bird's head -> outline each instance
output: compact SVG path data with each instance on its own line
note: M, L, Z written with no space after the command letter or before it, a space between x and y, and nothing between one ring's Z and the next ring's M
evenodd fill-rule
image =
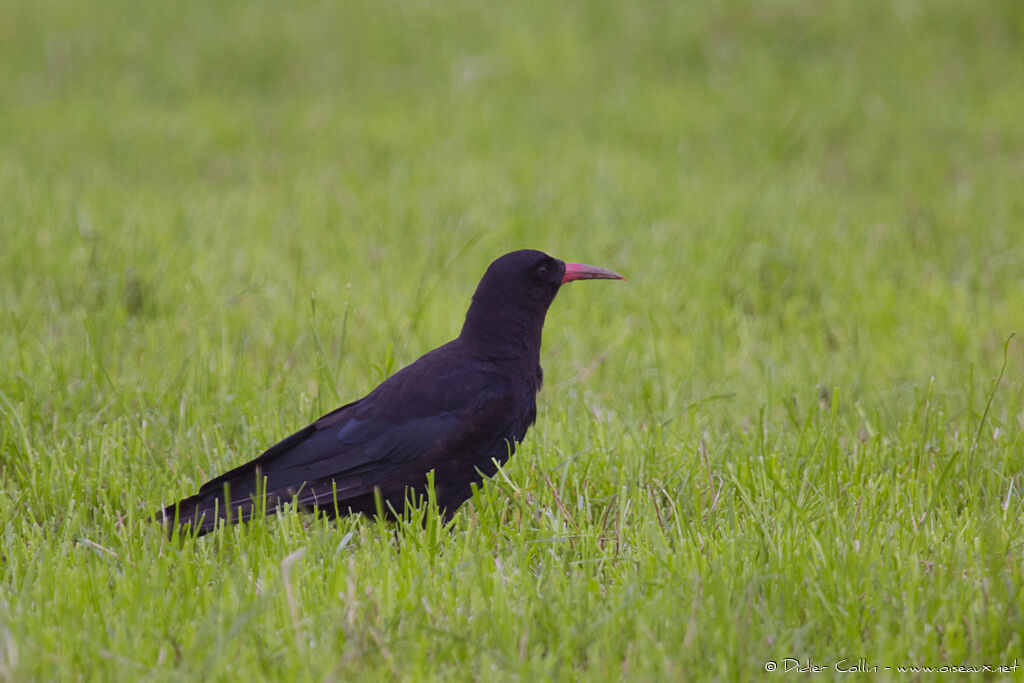
M570 281L586 279L611 279L624 280L622 276L607 269L578 263L567 263L536 250L511 251L491 263L478 286L466 318L463 335L476 333L489 336L507 330L523 335L536 336L536 343L539 349L540 333L547 310L562 285Z

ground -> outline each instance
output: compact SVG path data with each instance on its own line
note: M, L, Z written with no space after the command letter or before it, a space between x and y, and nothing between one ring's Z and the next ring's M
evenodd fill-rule
M824 681L858 665L880 680L929 679L896 667L1012 666L1024 653L1022 529L1024 513L1024 338L1024 192L1024 9L1019 2L529 2L211 2L153 3L9 0L0 15L0 680L389 680L770 680L794 667L819 668ZM426 504L409 523L318 519L294 512L199 539L169 539L147 516L337 405L360 396L394 370L455 335L475 284L493 257L522 246L618 270L629 282L573 283L560 294L547 318L538 422L515 457L445 528Z

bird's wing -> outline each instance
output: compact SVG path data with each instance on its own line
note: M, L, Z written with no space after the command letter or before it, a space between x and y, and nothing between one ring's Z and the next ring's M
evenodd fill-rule
M339 421L327 431L335 435L339 442L363 447L362 458L349 460L346 471L319 478L307 478L295 496L300 505L343 504L359 497L371 496L378 487L387 496L404 498L406 487L420 489L426 482L426 472L437 470L439 499L441 491L464 483L467 492L469 480L479 481L478 470L492 477L496 468L493 461L504 462L525 433L526 425L519 425L509 396L491 389L485 389L478 393L472 403L456 413L446 411L396 424L388 420L351 418ZM363 503L373 506L365 497Z
M494 450L507 453L506 438L521 439L518 428L506 424L517 411L504 378L469 364L458 355L455 341L431 352L395 374L362 399L338 408L278 443L254 460L206 482L197 494L163 510L164 519L174 519L177 513L181 523L198 523L201 532L210 531L225 514L225 487L231 499L231 507L246 518L257 508L254 504L265 496L268 513L279 504L296 499L302 504L335 502L340 509L371 511L376 488L398 499L406 487L421 487L427 472L445 463L466 462L471 472L477 455Z
M294 495L306 484L325 479L333 480L339 494L346 497L372 491L373 483L367 481L366 473L375 469L385 471L424 458L428 453L442 445L455 429L457 422L451 412L441 411L435 414L416 418L400 423L384 418L366 417L316 422L273 446L259 457L204 484L199 491L200 496L222 494L225 484L229 485L232 498L238 502L255 493L265 479L267 495Z
M225 487L230 495L232 516L250 517L258 500L265 495L268 512L280 504L296 499L300 505L336 503L342 510L357 499L356 509L365 509L377 489L400 493L407 486L418 486L428 472L449 457L468 458L469 471L473 471L473 462L483 450L489 451L484 460L489 463L491 457L507 457L506 439L522 439L509 424L511 414L507 396L482 385L473 386L473 402L441 400L432 410L423 404L382 415L378 405L394 406L390 401L371 401L372 395L335 410L278 443L256 458L205 483L197 494L163 510L165 519L175 519L176 510L181 523L197 523L202 533L214 529L217 519L225 517ZM395 416L396 412L414 415L406 418ZM455 403L461 403L461 410L451 409Z
M430 468L423 463L456 431L456 420L449 412L439 413L398 423L383 419L351 417L325 426L315 423L281 441L256 459L221 475L203 485L197 494L163 510L164 519L175 519L176 513L181 524L194 523L202 534L212 530L219 518L226 518L229 506L233 518L249 518L259 507L260 499L265 496L267 512L272 512L278 505L296 498L301 505L334 503L344 510L350 500L373 495L375 487L402 486L406 479L415 480ZM225 506L225 488L232 503Z

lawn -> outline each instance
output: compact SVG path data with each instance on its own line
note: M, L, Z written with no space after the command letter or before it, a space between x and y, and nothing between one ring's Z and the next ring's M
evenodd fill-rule
M898 667L1022 667L995 678L1024 675L1024 7L1018 1L481 2L91 2L7 0L0 16L0 680L773 680L795 666L823 667L816 679L848 678L840 669L877 667L871 680L955 680L967 673L901 672ZM538 421L513 459L445 526L427 504L401 524L354 517L334 522L295 512L202 537L169 539L148 515L340 404L359 397L401 366L456 335L474 286L493 257L523 246L617 270L628 282L575 283L563 289L547 317Z

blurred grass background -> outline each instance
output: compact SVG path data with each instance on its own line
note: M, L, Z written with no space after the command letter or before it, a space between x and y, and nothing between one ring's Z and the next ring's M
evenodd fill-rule
M0 490L4 577L0 590L0 678L213 675L224 664L210 652L231 651L267 675L296 668L318 678L362 669L413 678L594 675L758 677L773 647L875 652L896 659L961 655L979 660L1020 650L1020 544L1024 359L1019 338L1003 347L1024 318L1024 58L1024 9L1019 2L592 2L488 4L477 2L185 2L154 4L10 0L0 7L0 363ZM626 499L636 499L637 529L666 523L656 501L679 503L693 537L667 540L687 587L678 593L629 593L632 606L684 611L676 624L662 627L583 604L542 568L523 572L526 630L462 635L511 645L510 657L472 673L458 666L480 655L440 647L419 629L424 661L384 654L410 634L379 605L352 624L384 635L363 655L319 641L320 660L290 643L293 616L282 592L271 618L221 584L239 578L217 562L279 562L306 543L332 544L351 525L353 557L322 567L335 581L373 584L376 552L413 572L434 556L388 546L390 533L357 521L307 537L264 526L171 552L143 517L320 414L369 390L393 370L456 334L474 285L492 258L522 246L612 268L629 277L627 285L577 284L563 291L547 319L540 420L507 473L525 491L548 475L523 519L467 512L438 562L454 573L464 558L527 552L561 495L580 537L601 539ZM904 594L934 580L904 567L978 565L963 548L990 536L995 550L980 584L950 581L917 606L894 603L870 616L828 612L834 575L900 582ZM764 575L762 563L789 558L781 541L747 549L753 521L795 544L821 521L798 495L793 518L767 489L792 479L842 522L818 559ZM923 558L906 559L889 539L878 566L839 565L839 544L876 492L875 523L908 514ZM180 619L207 614L210 631L189 649L178 626L147 602L146 576L179 602ZM85 611L105 614L125 570L134 577L120 607L132 627L82 626L79 647L60 647ZM529 610L559 604L566 619L607 624L607 632L566 648L537 643L572 628ZM284 637L289 655L262 665L247 638L228 645L246 619ZM705 541L716 545L739 583L696 589ZM701 530L711 498L696 482L718 471L732 532ZM585 574L598 588L634 586L624 575ZM691 631L698 612L734 629ZM107 567L91 542L135 563ZM401 595L441 590L397 577ZM456 583L446 616L464 627ZM919 620L948 617L945 640ZM948 522L924 534L926 511ZM773 594L810 593L788 607ZM212 548L237 542L223 559Z

